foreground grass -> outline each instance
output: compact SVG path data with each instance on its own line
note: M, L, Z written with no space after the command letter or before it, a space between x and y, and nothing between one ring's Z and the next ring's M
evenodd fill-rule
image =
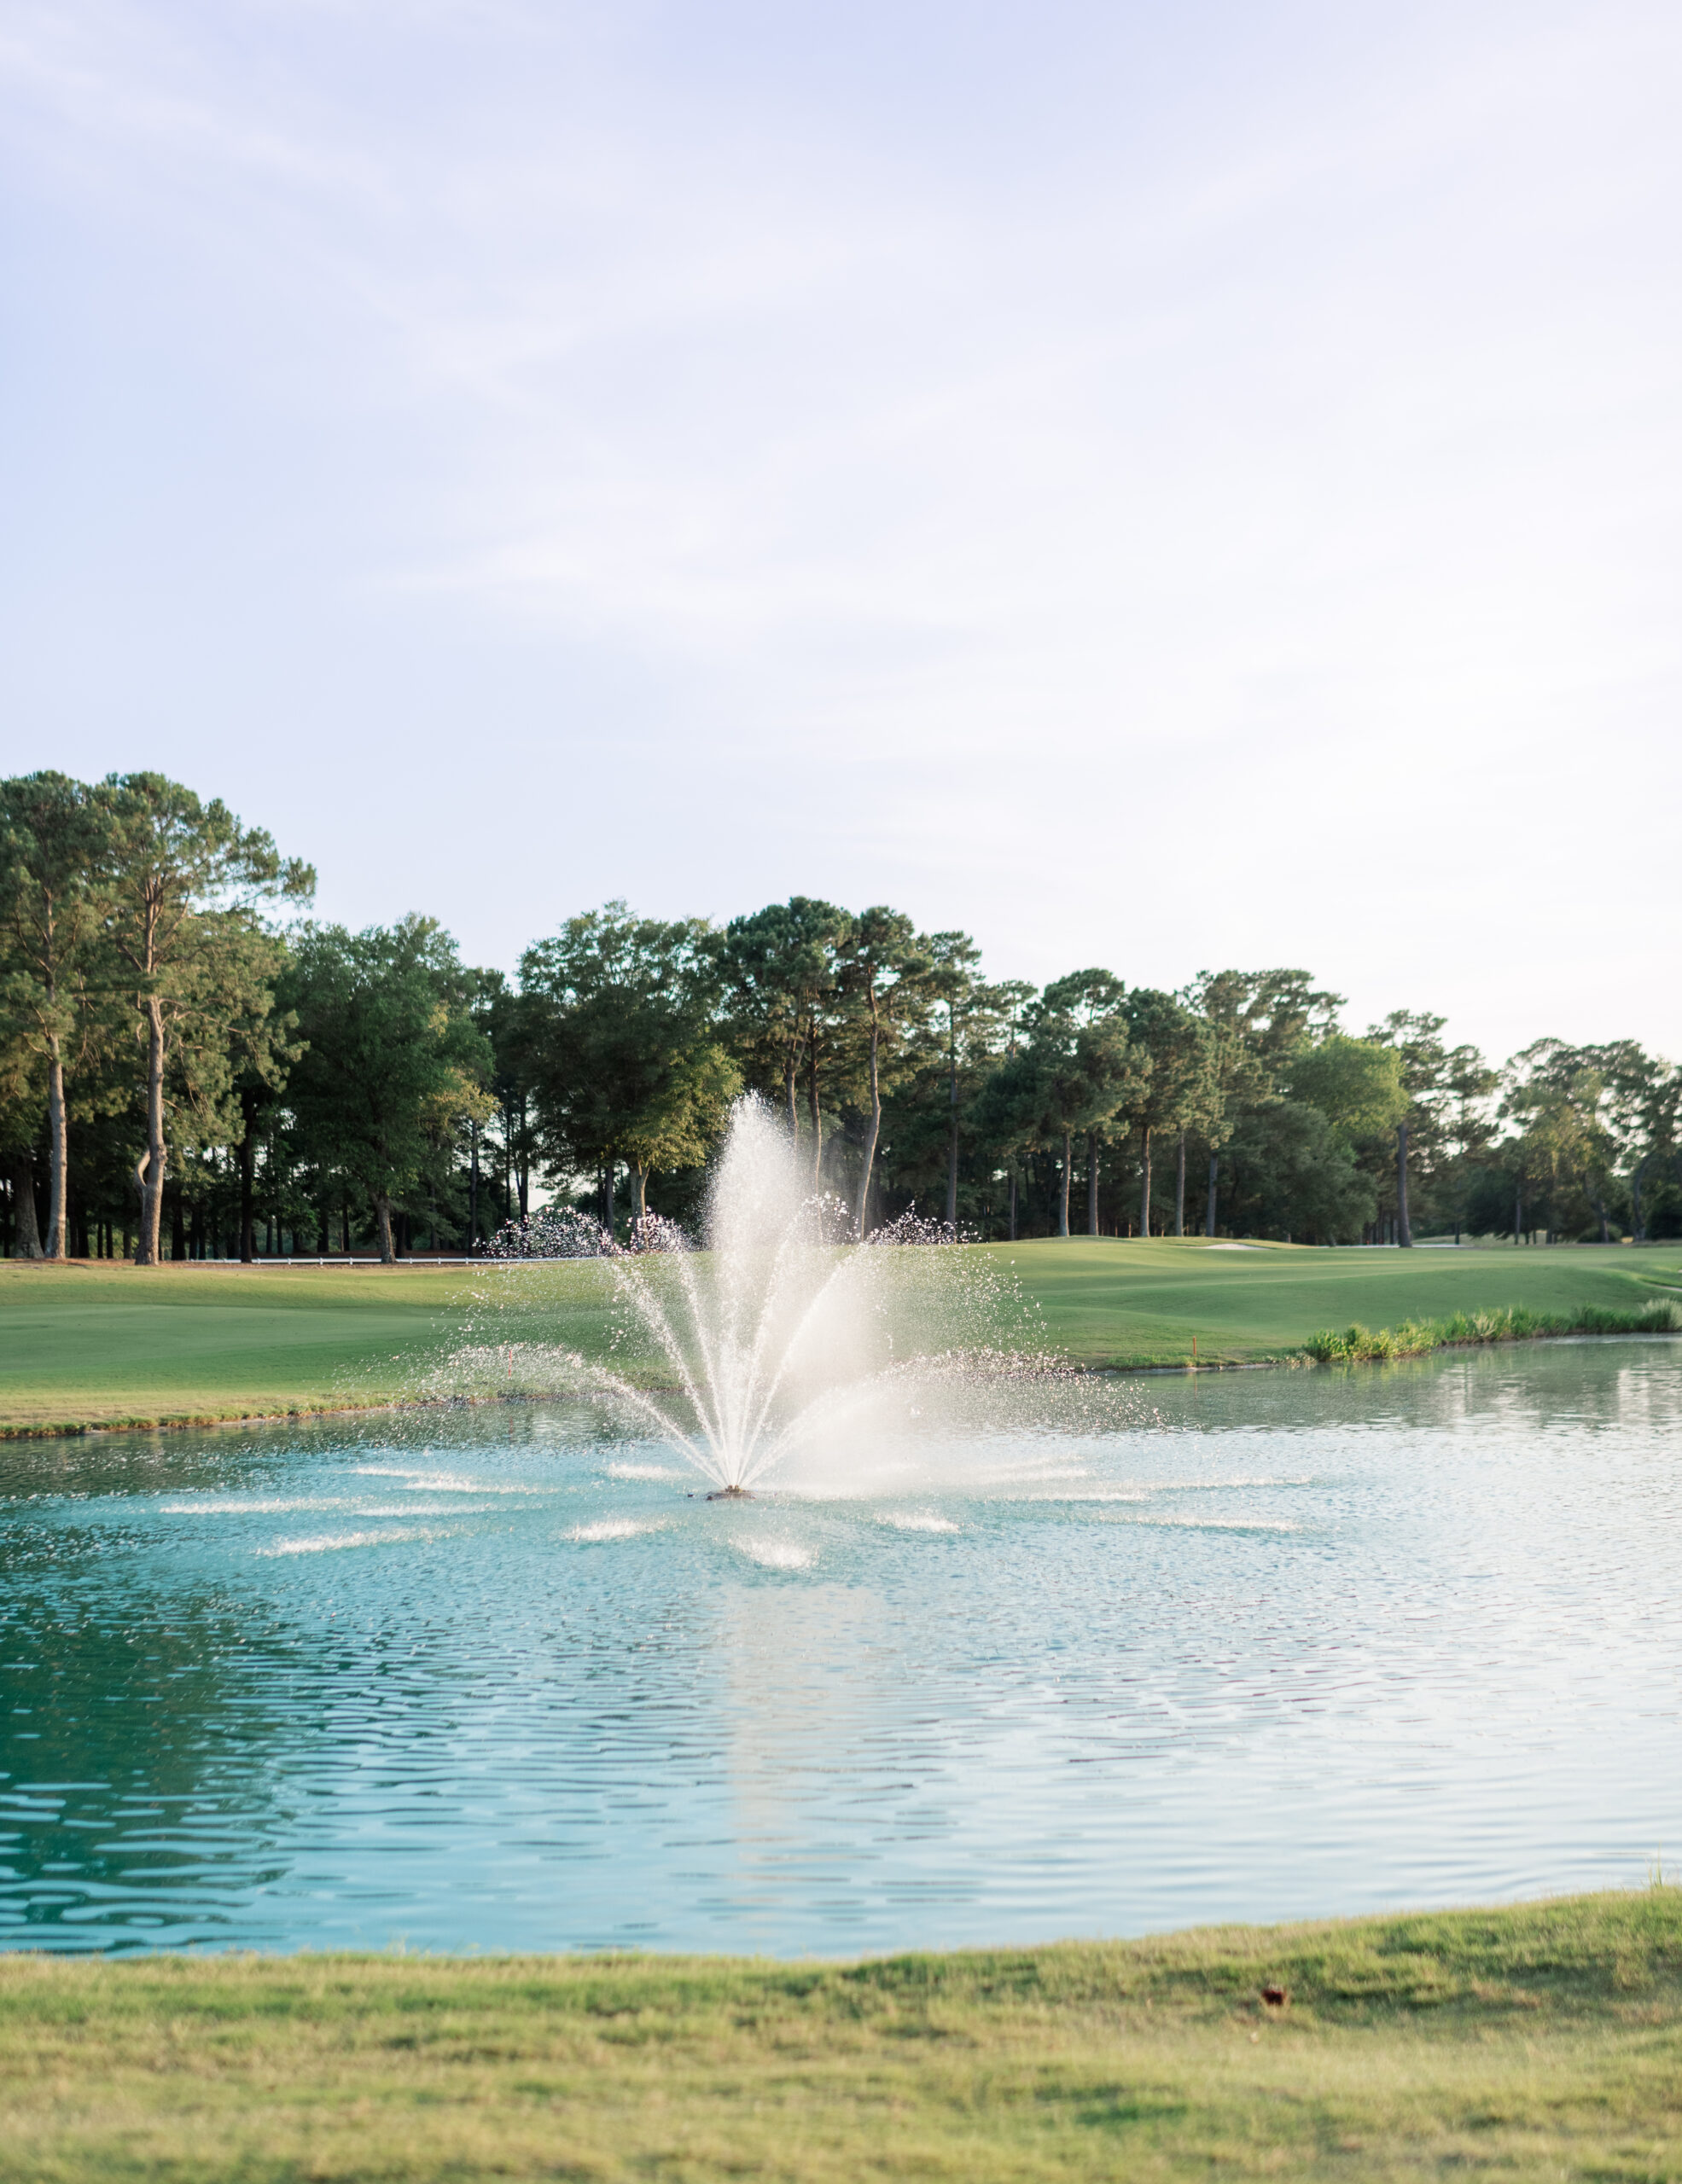
M605 1269L589 1261L527 1270L268 1267L0 1264L0 1434L282 1414L401 1401L423 1385L428 1362L458 1342L559 1342L591 1356L606 1353L613 1322ZM1676 1244L1647 1248L1398 1252L1210 1246L1200 1240L1142 1243L1079 1238L977 1248L1017 1286L1029 1310L1020 1337L1090 1366L1131 1368L1190 1362L1238 1364L1292 1356L1326 1328L1390 1329L1504 1313L1534 1315L1537 1332L1579 1324L1598 1312L1603 1326L1682 1292L1682 1252Z
M917 1956L841 1966L698 1958L0 1960L0 2164L20 2184L145 2178L192 2184L291 2180L601 2179L994 2180L1483 2176L1648 2180L1682 2177L1682 1891L1665 1888L1512 1908L1281 1928L1212 1930L1138 1943Z

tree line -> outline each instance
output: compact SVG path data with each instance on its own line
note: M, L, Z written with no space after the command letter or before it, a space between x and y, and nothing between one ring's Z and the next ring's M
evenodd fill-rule
M1298 968L1202 972L1177 991L1129 985L1107 968L1077 969L1041 988L987 978L970 937L800 895L722 924L641 917L620 901L571 918L523 952L517 977L466 966L439 922L419 915L358 932L310 917L315 874L228 810L155 773L115 775L90 785L45 770L0 781L0 1221L12 1257L168 1258L475 1251L547 1199L575 1205L632 1241L654 1216L693 1225L732 1100L749 1090L776 1106L818 1193L862 1235L917 1208L955 1232L995 1239L1051 1234L1256 1236L1311 1243L1412 1243L1415 1234L1638 1240L1682 1234L1681 1070L1628 1040L1583 1048L1544 1038L1496 1068L1428 1012L1400 1010L1358 1035L1342 1023L1343 1000Z

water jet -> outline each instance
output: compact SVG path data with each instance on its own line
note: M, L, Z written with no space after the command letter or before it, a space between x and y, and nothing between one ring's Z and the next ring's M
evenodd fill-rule
M905 1355L905 1304L917 1290L940 1285L882 1279L890 1259L910 1270L905 1254L876 1248L885 1244L949 1242L949 1233L910 1217L860 1240L841 1200L812 1192L810 1176L778 1116L753 1095L737 1101L710 1183L700 1251L669 1223L660 1223L658 1248L626 1250L602 1239L628 1330L652 1350L663 1388L638 1385L629 1372L588 1368L592 1392L639 1419L712 1483L708 1500L738 1500L796 1448L845 1425L854 1437L876 1405L907 1411L908 1380L928 1368Z

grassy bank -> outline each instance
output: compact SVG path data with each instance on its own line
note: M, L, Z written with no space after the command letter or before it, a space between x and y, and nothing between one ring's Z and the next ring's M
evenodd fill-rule
M7 2177L37 2184L143 2178L195 2184L238 2180L756 2179L1146 2180L1219 2175L1397 2179L1441 2175L1652 2180L1682 2176L1682 1891L1667 1888L1514 1908L1269 1929L1212 1930L1144 1942L906 1957L841 1967L722 1959L144 1958L123 1961L0 1958L0 2117Z
M550 1339L593 1355L606 1350L611 1319L604 1269L583 1261L505 1277L494 1269L133 1267L0 1263L0 1434L267 1415L393 1402L415 1392L429 1360L457 1341ZM1628 1315L1682 1292L1682 1247L1394 1252L1067 1239L984 1248L1017 1282L1031 1314L1027 1335L1086 1365L1129 1368L1190 1362L1245 1363L1298 1353L1320 1329L1423 1327L1464 1316L1532 1313L1539 1327L1580 1323L1583 1314Z
M1613 1309L1589 1304L1571 1313L1540 1312L1515 1306L1499 1310L1458 1311L1441 1319L1404 1321L1399 1327L1371 1330L1358 1322L1343 1330L1318 1330L1304 1346L1307 1356L1321 1362L1361 1362L1417 1356L1443 1347L1472 1346L1574 1334L1682 1333L1682 1302L1666 1298L1637 1306Z

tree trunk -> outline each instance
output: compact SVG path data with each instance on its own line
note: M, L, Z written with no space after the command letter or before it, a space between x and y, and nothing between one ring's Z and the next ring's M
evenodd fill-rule
M1070 1173L1072 1163L1072 1132L1066 1129L1062 1135L1062 1159L1059 1204L1059 1236L1067 1238L1069 1234Z
M1183 1127L1179 1133L1174 1223L1174 1233L1177 1238L1184 1237L1184 1209L1186 1172L1186 1131Z
M1514 1238L1516 1248L1522 1242L1522 1182L1517 1182L1515 1188Z
M601 1227L611 1239L614 1230L614 1162L610 1159L604 1164L602 1182L601 1215Z
M243 1134L238 1149L239 1185L239 1258L242 1263L251 1263L255 1259L254 1187L255 1126L258 1102L255 1093L246 1089L241 1095L244 1122Z
M527 1095L523 1090L520 1095L520 1126L519 1151L516 1160L516 1176L520 1218L523 1224L527 1219L530 1170L529 1147L527 1126Z
M1412 1246L1408 1210L1407 1183L1408 1130L1405 1121L1397 1127L1397 1180L1398 1205L1396 1221L1396 1241L1399 1246L1407 1248Z
M15 1204L13 1258L20 1259L41 1259L44 1255L39 1234L31 1157L27 1150L16 1154L13 1167L13 1194Z
M798 1027L789 1038L786 1052L784 1071L785 1098L790 1145L796 1143L798 1137L798 1116L797 1079L800 1037Z
M467 1250L469 1257L475 1252L478 1239L479 1153L476 1121L470 1119L470 1156Z
M1096 1130L1088 1132L1087 1208L1087 1234L1095 1238L1099 1234L1098 1206L1098 1153Z
M1603 1198L1597 1195L1595 1203L1600 1233L1600 1242L1603 1245L1610 1245L1609 1217Z
M870 1112L863 1159L855 1216L855 1236L861 1241L863 1238L876 1147L879 1138L882 1111L879 1076L879 1024L874 986L870 990L871 1017L870 1060Z
M811 1026L809 1043L808 1110L812 1146L812 1188L815 1194L821 1190L823 1142L818 1077L818 1056L816 1023Z
M1212 1150L1208 1159L1208 1188L1205 1232L1206 1237L1213 1238L1216 1230L1219 1160L1218 1152Z
M1142 1130L1141 1194L1140 1234L1143 1239L1149 1240L1150 1234L1151 1175L1151 1129L1148 1124Z
M147 1149L134 1171L140 1194L140 1221L135 1255L136 1265L155 1265L160 1262L162 1197L167 1160L164 1133L164 1079L165 1040L161 1004L153 996L144 1004L148 1031L147 1083Z
M61 1260L67 1255L67 1135L64 1074L57 1036L50 1037L48 1066L48 1112L49 1139L49 1180L48 1223L44 1256Z
M1009 1240L1013 1243L1017 1240L1018 1208L1018 1179L1014 1162L1010 1175L1009 1220Z
M957 1226L959 1140L955 1036L949 1045L949 1135L946 1204L945 1218L947 1228L955 1234Z
M379 1254L382 1263L393 1263L397 1255L393 1235L391 1200L386 1194L380 1192L375 1197Z
M641 1224L646 1217L646 1172L641 1166L632 1164L627 1168L631 1196L631 1218L639 1235Z

